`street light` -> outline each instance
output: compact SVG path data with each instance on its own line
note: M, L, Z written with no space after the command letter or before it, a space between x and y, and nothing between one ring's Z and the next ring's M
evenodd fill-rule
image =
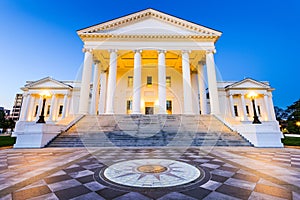
M258 116L256 112L255 99L258 95L258 94L252 91L253 92L250 92L247 96L251 99L253 107L253 111L254 115L253 118L253 122L251 123L256 124L261 124L261 123L258 118Z
M297 120L296 125L298 128L298 135L300 132L300 121L298 121Z
M48 92L50 91L45 91L39 95L43 98L43 101L41 113L37 122L35 123L45 123L44 116L44 112L46 100L46 97L48 97L52 95Z

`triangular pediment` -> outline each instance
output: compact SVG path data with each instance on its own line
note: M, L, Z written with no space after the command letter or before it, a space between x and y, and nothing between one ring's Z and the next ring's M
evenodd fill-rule
M46 77L46 78L41 79L37 81L30 82L24 86L26 87L24 88L31 89L38 89L42 88L51 89L69 89L73 87L71 86L66 84L60 81L58 81L50 77Z
M228 89L270 89L270 88L269 84L268 84L264 82L256 81L256 80L249 78L245 78L247 79L244 79L240 81L227 86L225 87Z
M77 32L80 37L84 36L85 37L89 36L94 37L97 35L161 35L175 35L198 36L208 36L216 39L221 36L222 33L213 29L194 23L190 22L156 10L152 9L147 9L145 10L128 15L112 20L79 30Z

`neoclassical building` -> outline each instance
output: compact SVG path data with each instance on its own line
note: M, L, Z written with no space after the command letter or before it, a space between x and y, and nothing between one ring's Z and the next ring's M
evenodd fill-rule
M141 114L150 115L161 114L214 115L226 124L239 132L256 146L282 146L280 139L282 135L279 130L275 117L272 99L273 88L268 83L248 78L238 81L217 81L216 68L214 57L216 50L216 43L222 34L222 32L197 24L151 9L147 9L102 23L78 30L77 33L83 43L83 49L84 57L81 81L59 81L49 77L36 81L29 82L22 88L24 92L21 116L16 128L16 135L21 134L25 124L33 124L37 121L43 106L46 123L59 126L67 122L72 116L81 115L130 114ZM260 131L268 134L260 134L272 142L262 142L257 135ZM257 115L262 124L252 125L253 115Z

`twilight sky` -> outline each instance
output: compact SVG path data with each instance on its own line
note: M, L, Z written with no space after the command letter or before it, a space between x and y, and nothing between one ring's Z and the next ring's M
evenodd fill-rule
M8 109L12 109L15 94L21 92L20 87L24 86L27 80L38 80L45 77L50 76L58 80L71 80L78 79L78 72L83 62L82 43L77 35L76 30L92 25L151 7L160 11L224 32L216 45L217 52L215 59L218 69L222 75L221 80L229 81L234 80L239 81L246 77L262 81L269 81L276 90L273 93L274 105L284 108L300 98L299 91L300 69L300 35L300 0L271 1L255 0L250 1L232 0L217 0L213 1L193 0L186 1L170 0L129 0L125 1L117 0L108 1L94 0L75 1L49 0L0 0L0 45L0 105Z

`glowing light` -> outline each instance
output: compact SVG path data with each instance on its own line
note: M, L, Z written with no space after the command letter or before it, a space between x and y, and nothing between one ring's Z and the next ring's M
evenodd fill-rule
M41 91L40 96L45 97L50 97L51 95L51 93L47 90L46 90L42 92Z
M256 92L252 91L246 95L248 96L246 97L253 99L257 97L258 95Z
M297 121L296 124L299 128L300 126L300 121Z

